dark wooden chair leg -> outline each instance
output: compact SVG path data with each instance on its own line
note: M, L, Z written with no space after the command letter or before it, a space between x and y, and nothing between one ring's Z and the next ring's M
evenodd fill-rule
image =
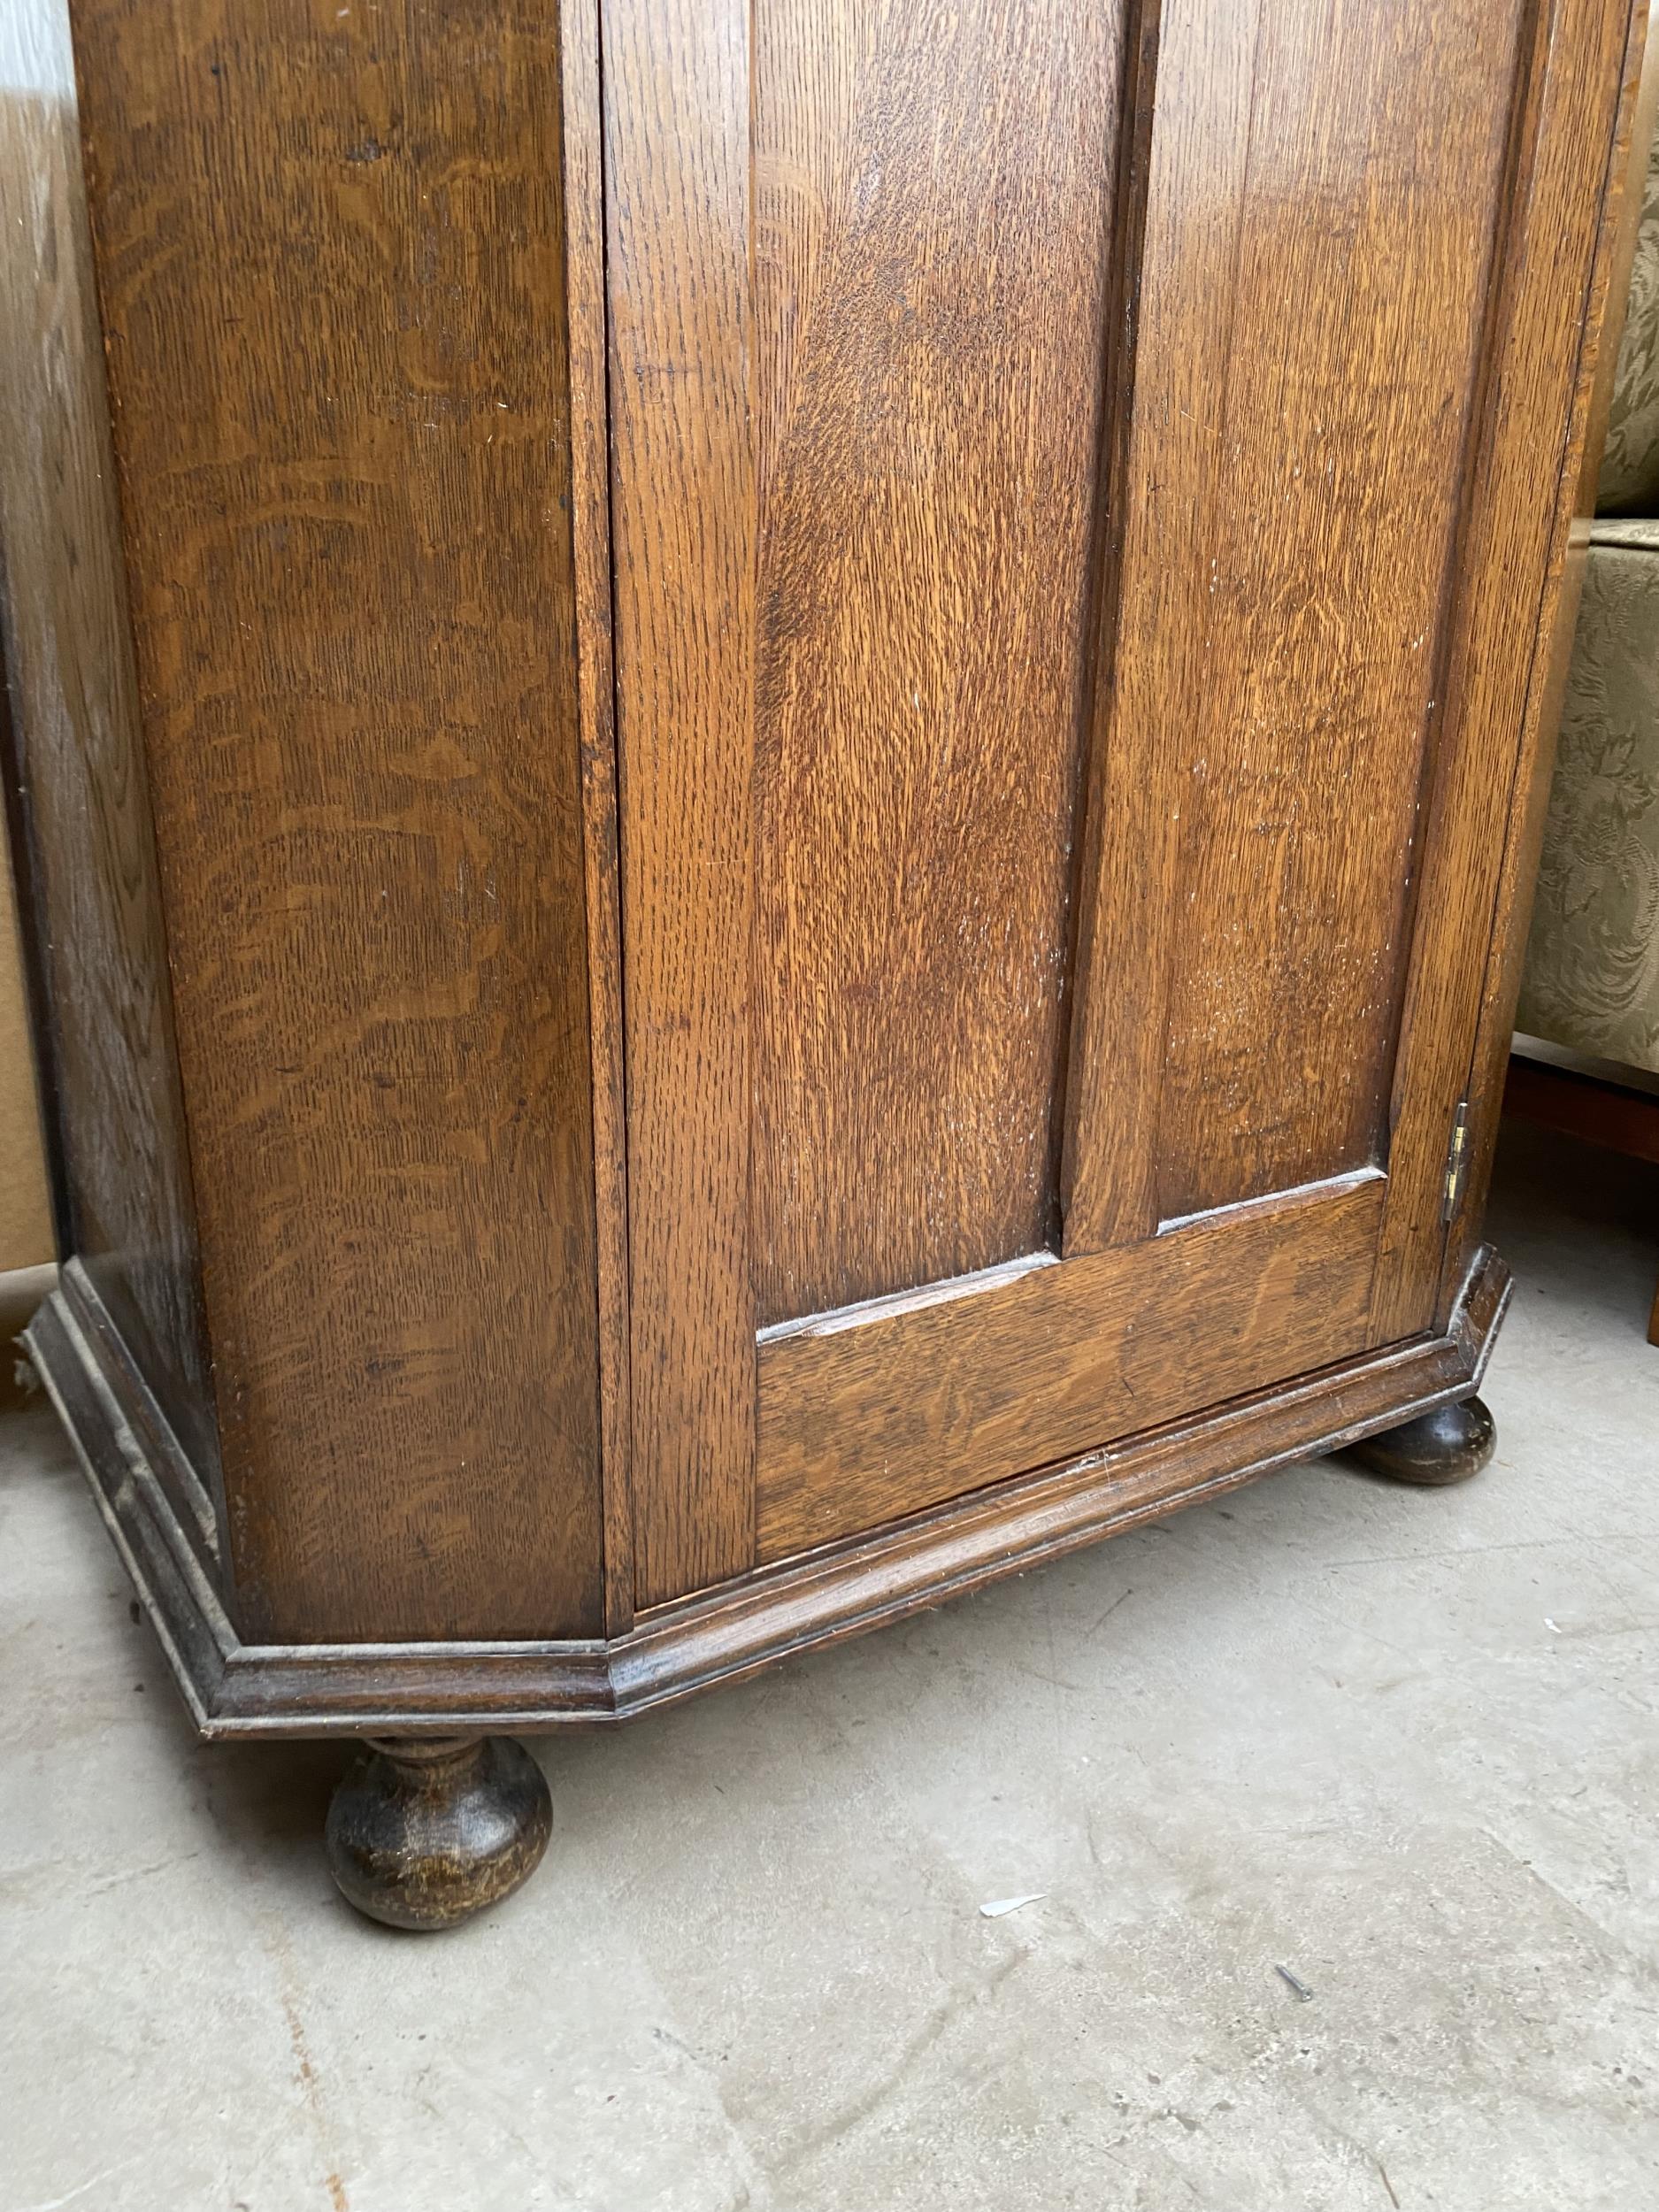
M364 1747L334 1792L326 1819L326 1847L333 1875L342 1893L363 1913L395 1927L426 1931L451 1927L505 1898L522 1885L540 1863L550 1833L551 1805L545 1777L528 1752L511 1738L372 1739Z
M1495 1441L1494 1424L1490 1411L1478 1396L1448 1403L1348 1448L1340 1456L1367 1471L1395 1480L1429 1486L1442 1486L1465 1480L1480 1471L1493 1455Z

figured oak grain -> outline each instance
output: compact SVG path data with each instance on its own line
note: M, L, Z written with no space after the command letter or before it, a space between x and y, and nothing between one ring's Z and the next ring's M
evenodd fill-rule
M634 1609L634 1562L624 1016L610 511L609 377L605 267L601 39L597 0L560 0L561 134L565 256L577 702L580 726L591 1057L605 1627L612 1635L627 1627Z
M1379 7L1286 0L1284 4L1165 9L1161 32L1137 326L1112 688L1101 705L1074 1081L1065 1248L1084 1252L1175 1218L1380 1161L1419 776L1432 733L1437 649L1458 512L1459 463L1479 378L1483 309L1514 77L1518 0Z
M754 204L752 420L756 460L754 1272L757 1325L970 1271L1045 1246L1056 1224L1056 1093L1069 955L1069 892L1100 425L1101 368L1123 10L1053 0L766 1L755 10L750 97Z
M1494 1069L1507 1048L1554 733L1543 718L1571 534L1617 209L1609 205L1620 134L1640 66L1642 16L1621 0L1536 0L1525 40L1486 374L1486 403L1468 499L1445 675L1445 709L1432 785L1391 1102L1388 1202L1373 1301L1371 1341L1386 1344L1427 1325L1448 1306L1457 1260L1471 1247L1500 1100ZM1438 1211L1451 1115L1468 1094L1477 1195L1450 1239Z
M1218 1237L1232 1209L1403 1163L1410 1196L1371 1195L1372 1229L1396 1218L1386 1342L1429 1325L1446 1245L1438 1190L1449 1102L1411 1077L1417 960L1481 962L1490 919L1425 888L1440 795L1468 776L1469 727L1442 711L1485 578L1467 567L1483 455L1560 433L1570 395L1512 420L1499 353L1527 231L1594 198L1589 173L1517 165L1547 79L1564 136L1605 146L1612 112L1584 30L1538 0L1292 0L1285 6L1136 0L1112 19L987 0L949 11L763 4L617 13L607 46L620 726L632 1165L635 1466L643 1604L743 1570L757 1480L762 1552L778 1540L777 1436L819 1528L904 1509L878 1418L850 1425L810 1392L797 1321L1058 1251L1005 1294L1063 1328L1077 1265L1114 1248L1155 1303L1166 1231ZM929 1420L928 1480L982 1481L979 1425L918 1367L891 1396L894 1418ZM988 1353L1040 1460L1044 1386ZM972 1332L978 1295L894 1327ZM1371 1297L1374 1251L1356 1251L1341 1310ZM1192 1386L1209 1388L1198 1302L1187 1312ZM1288 1206L1279 1263L1290 1267L1313 1218ZM1539 603L1509 593L1509 619L1527 637ZM1556 267L1588 267L1582 221ZM1265 1358L1272 1322L1246 1299Z
M987 1573L1002 1526L1039 1556L1046 1484L1067 1486L1065 1541L1113 1525L1106 1459L1134 1461L1136 1515L1271 1455L1467 1385L1467 1348L1435 1348L1472 1225L1440 1217L1448 1120L1502 1015L1503 935L1523 897L1543 681L1605 270L1606 186L1631 15L1625 0L1137 0L1083 11L1050 0L398 0L334 12L286 0L75 0L145 743L227 1486L227 1548L246 1637L516 1642L595 1711L623 1696L605 1662L546 1650L700 1601L743 1615L764 1562L958 1513ZM145 1406L143 1372L59 1302L58 1359L104 1365ZM756 1641L708 1662L742 1669L789 1632L755 1594ZM949 1540L902 1599L951 1582Z
M1539 118L1568 156L1542 174L1545 210L1563 188L1572 196L1579 218L1553 241L1564 265L1590 254L1570 409L1559 435L1561 457L1509 812L1497 876L1473 1054L1465 1083L1471 1137L1463 1196L1445 1245L1436 1314L1449 1310L1457 1272L1479 1241L1500 1115L1539 855L1600 465L1659 94L1659 44L1645 4L1632 12L1623 57L1617 50L1623 12L1612 11L1576 81L1556 81L1563 104ZM1532 255L1529 284L1517 294L1516 311L1530 291L1532 321L1517 334L1538 349L1535 404L1559 403L1564 386L1559 327L1548 325L1541 302L1548 264ZM1394 1328L1403 1310L1399 1293L1412 1248L1407 1200L1397 1210L1379 1274L1377 1325ZM1621 70L1624 91L1592 232L1588 227L1596 169L1606 139L1597 104ZM1513 440L1486 479L1486 502L1507 499L1528 458ZM1445 1079L1446 1069L1419 1049L1409 1064L1426 1093ZM1445 818L1448 835L1480 836L1484 824L1452 810ZM1527 588L1527 572L1520 566L1510 571L1519 593Z
M594 1200L566 378L557 22L535 0L443 0L319 12L303 0L179 0L161 27L148 0L82 0L74 21L127 557L238 1594L252 1634L286 1640L594 1633L601 1625Z
M752 1124L749 979L753 909L754 459L751 426L748 12L732 0L609 0L603 10L615 637L626 1014L633 1453L636 1597L644 1605L744 1570L753 1560L754 1290L749 1195Z
M1023 1479L998 1485L660 1609L609 1643L426 1643L365 1651L334 1647L248 1647L203 1599L204 1583L179 1572L179 1532L165 1505L166 1482L135 1481L111 1415L117 1409L91 1347L70 1330L62 1299L49 1300L30 1327L30 1348L55 1400L83 1444L91 1479L121 1534L139 1590L198 1727L213 1738L454 1732L457 1727L580 1726L617 1722L694 1693L735 1682L782 1658L865 1632L1179 1509L1468 1393L1479 1381L1511 1288L1507 1271L1488 1247L1477 1256L1447 1334L1339 1363L1287 1386L1253 1395Z
M50 1148L59 1156L64 1252L80 1252L167 1417L208 1486L217 1488L218 1441L183 1108L111 448L108 403L74 101L66 84L61 92L0 88L0 389L6 396L0 439L0 582L11 729L4 763L19 835L19 879L45 1019L38 1045ZM29 78L50 87L68 72L52 10L27 5L14 22Z
M821 1333L810 1330L761 1346L758 1479L760 1557L766 1562L1095 1448L1350 1356L1363 1347L1384 1186L1376 1175L1333 1190L1315 1190L1225 1212L1134 1248L1118 1247L1030 1271L979 1293Z

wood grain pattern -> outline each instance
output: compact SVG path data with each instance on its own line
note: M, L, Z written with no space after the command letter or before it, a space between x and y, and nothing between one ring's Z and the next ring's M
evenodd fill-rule
M67 38L56 10L23 0L7 27L20 85L0 93L0 581L10 729L4 763L42 1018L39 1043L51 1144L59 1156L59 1239L83 1256L160 1406L204 1479L216 1489L218 1453L190 1176L111 455L108 410Z
M1447 658L1444 712L1428 809L1392 1094L1388 1203L1373 1300L1372 1341L1387 1342L1429 1325L1451 1295L1452 1271L1469 1232L1449 1240L1432 1202L1444 1176L1446 1137L1457 1101L1469 1091L1483 997L1494 1013L1511 978L1502 1030L1507 1049L1522 926L1528 818L1548 769L1539 727L1553 625L1564 573L1611 230L1607 203L1621 118L1640 55L1627 0L1536 0L1529 29L1486 377L1486 402L1459 552L1456 612ZM1471 1141L1481 1192L1498 1093L1489 1080L1471 1099ZM1486 955L1497 932L1502 943L1488 991ZM1518 840L1506 878L1506 843Z
M1468 1085L1472 1139L1463 1199L1446 1242L1437 1311L1447 1307L1455 1273L1476 1242L1488 1185L1555 750L1630 277L1643 201L1647 157L1659 111L1659 42L1644 1L1632 14L1624 58L1623 100L1606 175L1594 257L1586 289L1574 402L1558 485L1551 563L1546 573L1533 666L1531 672ZM1586 151L1594 157L1594 123Z
M1092 1448L1353 1354L1364 1343L1371 1266L1384 1198L1380 1175L1232 1210L1133 1248L1119 1248L1028 1272L980 1294L762 1344L759 1375L758 1526L760 1557L767 1562Z
M214 1615L213 1543L173 1544L190 1490L140 1477L139 1458L187 1459L93 1264L72 1270L40 1337L112 1521L217 1655L206 1722L362 1715L387 1694L328 1639L384 1653L400 1699L483 1696L460 1645L488 1640L536 1713L617 1712L856 1625L1467 1386L1487 1324L1447 1322L1468 1231L1440 1220L1449 1110L1488 1045L1524 874L1542 661L1587 402L1583 324L1600 311L1627 0L404 0L337 12L301 0L76 0L142 713L161 861L149 959L171 958L240 1620ZM828 1544L821 1584L774 1563Z
M16 888L8 847L0 844L0 1278L51 1266L57 1251L52 1195L49 1183L32 1028L44 1029L44 1020L33 1021L27 957L17 924ZM8 711L4 626L0 625L0 772L12 790L17 787L15 744L7 741ZM0 593L4 592L4 563L0 561ZM0 1365L0 1393L4 1390L4 1369Z
M181 0L161 37L145 0L83 0L75 23L138 650L240 1596L254 1633L297 1639L595 1632L601 1625L594 1203L565 355L557 26L534 0L412 0L396 7L319 12L303 0Z
M1175 1217L1379 1161L1402 918L1468 419L1515 61L1517 5L1345 5L1296 0L1271 7L1167 11L1162 32L1139 315L1125 530L1115 620L1127 640L1101 721L1086 972L1081 981L1066 1248L1082 1252Z
M757 476L755 1107L753 1191L756 1317L761 1325L984 1267L1044 1246L1056 1227L1056 1087L1069 947L1068 895L1100 409L1102 296L1110 229L1122 10L1045 0L769 1L756 10L751 97L755 205L752 395Z
M1582 31L1532 0L1294 0L1284 7L1137 2L1113 24L995 0L938 13L768 5L618 16L608 48L619 637L634 1215L633 1287L643 1605L745 1566L755 1479L766 1555L769 1425L798 1421L796 1471L837 1529L904 1509L879 1420L846 1432L803 1385L777 1325L1041 1251L1058 1237L1064 1263L1007 1293L1064 1327L1070 1266L1114 1248L1159 1284L1158 1228L1399 1158L1415 1164L1379 1342L1428 1326L1444 1244L1438 1181L1450 1108L1433 1084L1394 1081L1414 947L1457 940L1478 964L1492 911L1414 895L1422 797L1467 778L1466 726L1441 718L1475 607L1465 571L1492 444L1560 434L1571 392L1546 381L1513 417L1501 360L1524 235L1550 229L1563 266L1587 269L1594 180L1556 138L1606 147L1611 92L1590 55L1617 9ZM1074 977L1067 977L1071 762L1092 657L1096 681ZM1075 1010L1064 1098L1054 1024L1071 983ZM748 1326L763 1332L757 1467ZM965 1415L957 1480L987 1479ZM1522 634L1538 609L1505 580ZM1033 1455L1044 1392L1027 1376ZM676 87L696 127L667 129ZM1545 132L1552 166L1517 156ZM1098 553L1101 636L1087 635Z
M563 173L572 469L571 520L574 569L576 680L580 739L591 1049L605 1626L610 1634L624 1631L632 1620L634 1595L625 1052L610 517L607 316L605 293L603 134L597 0L562 0L560 21Z
M1120 450L1099 666L1106 690L1096 701L1088 764L1063 1188L1064 1253L1083 1254L1151 1236L1161 1217L1157 1156L1179 818L1171 795L1204 687L1206 627L1192 601L1195 580L1209 589L1196 551L1213 534L1212 488L1220 482L1225 425L1207 400L1226 348L1240 202L1245 185L1259 0L1249 0L1192 28L1210 40L1208 66L1194 67L1191 51L1178 79L1160 41L1156 77L1141 98L1155 117L1136 219L1141 251L1126 318L1111 334L1119 408L1131 418L1112 426ZM1156 426L1159 479L1153 480L1137 453L1136 419ZM1201 167L1204 188L1183 196L1176 180ZM1185 489L1168 505L1150 498L1163 480ZM1106 741L1107 730L1139 733L1141 743ZM1179 86L1173 132L1162 110Z
M641 1605L741 1571L753 1561L753 1291L749 1207L753 834L750 779L755 614L747 11L726 0L610 0L603 12L611 333L614 589L628 1051L628 1139L633 1187L649 1198L630 1207L635 1589Z
M30 1347L55 1402L80 1440L88 1476L200 1732L211 1738L452 1732L458 1726L520 1728L607 1724L744 1677L787 1655L869 1631L1254 1479L1292 1460L1332 1450L1477 1387L1510 1291L1507 1270L1486 1249L1471 1271L1447 1333L1341 1363L1317 1374L1026 1479L986 1489L849 1543L658 1609L611 1644L556 1642L411 1643L357 1647L250 1646L234 1632L181 1533L154 1471L123 1450L99 1377L54 1298L32 1325Z

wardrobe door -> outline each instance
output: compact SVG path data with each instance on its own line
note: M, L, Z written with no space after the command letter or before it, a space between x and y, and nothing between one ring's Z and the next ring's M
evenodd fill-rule
M608 0L603 12L617 680L626 1008L636 1597L645 1605L1436 1326L1445 1243L1447 1161L1466 1088L1509 799L1551 563L1580 342L1562 295L1587 280L1626 27L1624 0L1137 0L1082 10L1065 0Z

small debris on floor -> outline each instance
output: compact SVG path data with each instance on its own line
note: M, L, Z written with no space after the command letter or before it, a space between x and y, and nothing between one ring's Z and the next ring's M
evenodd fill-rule
M1290 1970L1281 1963L1276 1963L1274 1970L1302 2002L1311 2001L1315 1993Z
M1000 1917L1014 1912L1033 1902L1041 1901L1048 1893L1031 1893L982 1903L979 1909L981 1916L989 1918Z

